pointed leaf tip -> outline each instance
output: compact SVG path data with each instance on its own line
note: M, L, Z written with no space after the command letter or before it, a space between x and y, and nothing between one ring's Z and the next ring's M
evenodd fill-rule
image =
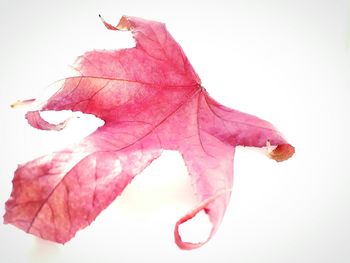
M99 16L101 20L107 29L117 31L115 30L122 31L126 31L130 30L130 23L125 16L122 16L117 26L113 26L113 25L105 21L103 17L99 14Z

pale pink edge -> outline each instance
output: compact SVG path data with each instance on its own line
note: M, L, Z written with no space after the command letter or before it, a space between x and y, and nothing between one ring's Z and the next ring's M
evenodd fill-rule
M228 192L231 192L231 189L226 189L228 190L223 190L201 202L201 203L188 213L177 221L175 225L174 232L175 242L180 249L186 250L190 250L198 248L202 246L208 242L213 236L216 232L220 223L221 220L217 220L213 221L210 217L207 211L204 212L208 215L212 225L212 228L210 233L208 237L205 241L197 243L185 242L183 241L179 232L179 226L184 223L196 216L199 212L207 207L211 203L220 197Z
M65 128L69 120L70 119L66 119L66 120L62 122L57 124L53 124L48 122L42 118L39 111L30 111L26 113L25 117L30 125L35 128L42 130L52 130L59 131Z

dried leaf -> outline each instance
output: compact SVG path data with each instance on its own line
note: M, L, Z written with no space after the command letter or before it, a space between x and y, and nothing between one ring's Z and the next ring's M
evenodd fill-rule
M104 120L105 124L76 145L29 162L19 166L15 173L12 194L6 205L5 223L10 223L27 232L48 240L64 243L71 239L77 231L87 226L121 193L131 180L161 154L162 149L179 151L182 155L193 183L193 187L198 199L198 205L175 224L175 242L181 249L191 249L199 247L205 243L215 234L223 217L230 198L233 178L233 163L235 147L241 145L246 146L263 147L267 144L278 147L268 155L277 161L284 161L293 155L294 149L271 124L254 116L230 109L213 100L202 86L199 78L179 45L168 32L162 23L124 16L116 27L102 20L109 30L131 30L136 43L134 48L109 51L91 51L79 58L77 67L81 75L76 77L67 78L61 88L51 97L39 111L28 112L26 118L33 127L46 130L59 130L65 127L65 122L55 125L47 122L41 118L40 111L53 111L70 110L94 115ZM207 240L200 243L183 242L178 231L179 225L194 217L202 209L208 215L212 225L212 231Z

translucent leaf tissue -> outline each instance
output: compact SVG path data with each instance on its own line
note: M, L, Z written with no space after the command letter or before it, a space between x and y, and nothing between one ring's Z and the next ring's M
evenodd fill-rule
M183 158L193 185L193 189L198 199L198 205L176 222L174 234L176 244L182 249L195 249L206 243L216 232L223 217L230 198L233 178L233 160L236 146L273 147L268 156L277 161L286 160L294 154L294 149L270 123L254 116L228 108L215 101L201 85L201 81L179 45L168 32L164 24L133 17L123 16L116 27L102 20L108 30L131 30L136 43L135 47L121 50L87 52L76 61L80 76L66 78L59 90L48 99L39 110L27 112L26 117L30 125L38 129L49 130L62 130L66 123L52 124L41 118L40 112L68 110L92 114L104 121L105 124L77 144L18 166L13 181L13 189L6 206L4 221L38 237L63 244L73 238L77 231L87 226L121 193L134 177L160 156L163 150L172 150L180 152ZM178 230L181 224L192 218L200 211L204 211L210 219L212 229L209 238L200 243L183 242Z

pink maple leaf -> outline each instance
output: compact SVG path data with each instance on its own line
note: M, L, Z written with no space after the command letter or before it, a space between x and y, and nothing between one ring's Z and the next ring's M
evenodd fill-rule
M268 154L277 161L284 161L293 155L294 149L270 123L256 117L226 107L213 100L202 86L199 78L179 45L168 32L163 23L123 16L116 28L103 20L106 27L111 30L131 30L136 43L135 48L109 51L91 51L79 58L77 68L81 72L80 76L67 78L60 89L48 99L40 110L28 112L25 117L33 127L46 130L59 130L65 127L65 123L54 125L42 119L39 112L51 110L57 111L69 110L92 114L103 120L104 124L78 144L18 166L15 172L12 195L6 204L5 223L10 223L27 232L45 239L61 243L65 243L73 237L77 231L87 226L121 193L131 180L161 154L162 149L179 151L182 155L193 183L193 187L198 199L198 206L180 219L175 226L175 242L181 249L191 249L199 247L208 241L216 232L223 217L230 198L233 176L233 163L235 147L240 145L247 146L263 147L269 144L277 147ZM178 230L179 225L194 217L201 210L208 215L213 227L207 240L201 243L183 242Z

